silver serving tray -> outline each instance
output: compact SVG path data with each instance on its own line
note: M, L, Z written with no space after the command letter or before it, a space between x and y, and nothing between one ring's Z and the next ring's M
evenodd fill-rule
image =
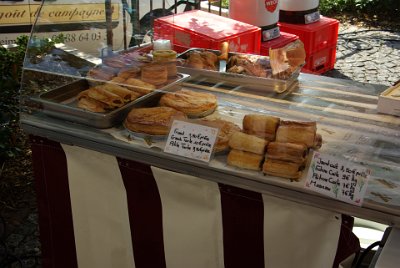
M41 112L49 116L98 128L109 128L122 123L122 122L132 108L142 107L156 104L161 96L165 92L177 90L180 83L189 78L189 74L184 74L178 73L177 77L167 84L167 85L126 104L121 107L105 113L98 113L85 110L77 107L77 96L80 92L89 88L89 81L85 79L78 80L74 82L39 95L31 98L31 100L39 105Z
M183 66L177 66L179 72L188 74L192 76L205 76L227 81L232 83L251 88L259 90L270 91L274 91L278 93L281 93L287 90L296 84L301 68L292 73L292 75L286 79L266 78L233 73L227 72L221 72L212 70L196 69ZM178 55L178 59L186 59L189 53L193 51L209 51L219 55L221 51L199 48L192 48ZM234 53L230 52L229 56L240 54L244 53Z

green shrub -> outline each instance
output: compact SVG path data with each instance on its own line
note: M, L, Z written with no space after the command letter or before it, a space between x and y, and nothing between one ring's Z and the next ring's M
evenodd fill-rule
M320 0L320 10L322 14L327 15L340 15L341 13L364 14L369 16L372 18L393 19L399 21L400 19L398 15L400 14L400 0Z
M22 66L28 41L28 36L22 36L17 38L16 43L17 46L9 49L0 46L0 70L1 74L0 85L0 164L6 159L15 156L20 150L18 144L20 144L21 138L18 133L19 91Z

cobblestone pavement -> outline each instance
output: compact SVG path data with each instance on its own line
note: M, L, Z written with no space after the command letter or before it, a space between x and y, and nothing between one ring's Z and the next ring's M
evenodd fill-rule
M356 81L390 86L400 79L400 32L395 32L369 29L350 26L346 27L341 26L338 40L337 53L337 59L334 70L329 71L323 75L339 78L352 79ZM40 256L40 244L38 238L37 211L30 211L15 229L3 239L7 245L9 256L17 256L23 265L18 260L6 267L15 267L40 268L41 266L38 256ZM0 244L0 258L4 252L4 247ZM1 241L2 225L0 222L0 243Z
M338 40L336 61L334 70L328 71L324 75L332 77L350 79L361 82L376 84L380 84L389 86L400 80L400 32L395 32L376 29L361 28L352 26L346 27L341 26Z

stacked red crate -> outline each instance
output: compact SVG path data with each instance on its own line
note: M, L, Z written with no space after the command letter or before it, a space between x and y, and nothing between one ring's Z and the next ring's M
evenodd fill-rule
M154 39L169 39L177 52L182 52L190 48L203 48L219 50L222 42L227 41L229 44L229 50L233 52L253 53L256 54L260 53L261 30L259 27L199 10L185 12L178 14L164 17L154 20Z
M296 35L289 33L283 32L281 31L279 37L265 42L261 42L260 54L262 55L269 56L269 49L274 49L283 47L290 43L295 41L299 39L300 38Z
M304 44L306 55L306 64L303 68L303 71L308 73L321 74L334 68L334 66L336 59L336 49L338 37L339 24L338 20L321 16L320 20L316 22L308 24L292 24L279 22L279 26L282 31L297 35Z

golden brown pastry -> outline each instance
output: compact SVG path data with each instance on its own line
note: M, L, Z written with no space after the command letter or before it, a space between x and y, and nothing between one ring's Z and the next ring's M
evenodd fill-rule
M261 164L263 160L263 156L261 155L234 149L229 152L229 153L227 157L227 164L233 166L245 169L253 170L257 171L261 169Z
M286 178L297 180L301 177L302 173L302 171L304 168L303 164L296 163L278 160L270 159L266 159L262 167L263 174L264 173L270 175Z
M273 159L287 161L297 163L304 163L306 159L308 152L308 148L303 144L286 143L276 142L270 142L267 147L267 151L266 156L267 159Z
M237 132L233 133L229 141L229 146L233 149L245 151L255 153L255 154L264 155L266 147L267 147L268 143L268 141L258 137L244 133L240 132Z
M313 147L315 139L317 127L316 126L316 122L307 122L285 121L281 121L276 133L276 141L279 142L297 143L301 143L305 144L308 148Z
M321 148L322 144L322 136L320 134L316 133L313 146L312 148L314 149L318 149Z
M269 141L275 140L276 131L280 121L280 118L271 116L267 115L253 114L249 114L244 116L243 121L243 131L248 134L254 135L260 137Z
M88 95L88 90L84 90L86 91L82 91L78 96L78 101L77 106L88 111L102 113L100 112L105 112L111 108L106 104L91 98Z
M214 152L220 152L225 150L229 148L229 140L233 134L233 133L241 131L240 127L233 123L222 119L212 119L214 120L206 119L199 120L208 126L218 128L219 130L217 139L214 145Z
M97 66L89 70L87 76L90 78L107 81L111 80L116 74L116 69L110 67L104 66Z
M164 65L159 64L155 65L147 65L142 67L141 70L141 80L144 82L152 84L156 86L160 86L167 83L168 79L168 74L167 67Z
M140 95L139 93L132 91L124 87L111 83L107 83L105 84L100 86L96 86L102 88L121 97L124 101L125 102L129 102L138 98Z
M201 92L197 92L183 89L172 93L167 93L162 96L159 103L161 106L165 106L174 108L184 113L190 117L201 117L211 113L215 110L218 104L216 96L210 93Z
M135 78L139 76L140 74L140 68L135 66L131 66L133 67L129 67L121 69L118 74L117 77L124 79Z
M143 133L153 135L167 135L169 132L170 126L173 120L177 119L178 120L186 119L185 114L172 108L168 107L152 107L148 108L136 108L131 110L127 116L124 122L125 127L130 130L134 132Z
M91 98L102 102L107 104L108 106L113 107L119 107L123 106L125 102L121 97L116 94L109 91L108 91L101 86L96 86L91 88L87 91L87 95Z
M156 87L154 84L147 83L139 79L133 78L129 78L124 82L126 86L127 84L128 89L139 93L142 95L144 95L150 93L157 88Z

